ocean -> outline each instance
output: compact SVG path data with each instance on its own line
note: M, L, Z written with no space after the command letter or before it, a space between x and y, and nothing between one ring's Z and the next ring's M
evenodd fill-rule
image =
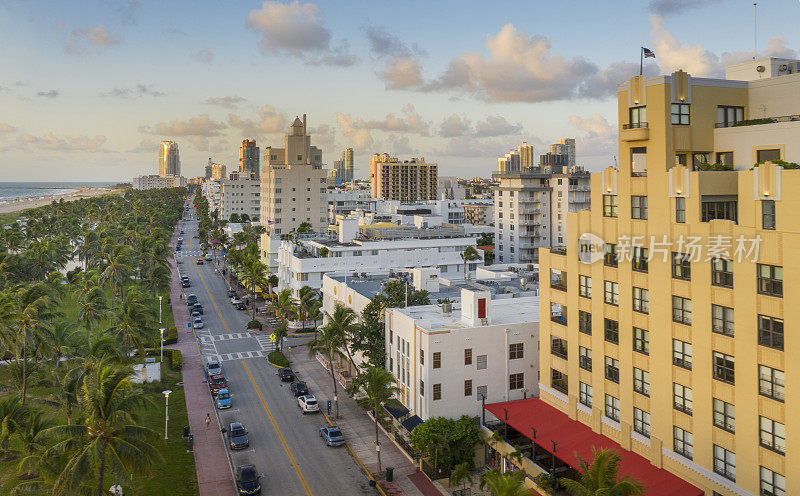
M4 201L13 200L17 198L25 198L42 197L54 195L68 194L74 192L83 187L101 187L115 184L111 182L0 182L0 201Z

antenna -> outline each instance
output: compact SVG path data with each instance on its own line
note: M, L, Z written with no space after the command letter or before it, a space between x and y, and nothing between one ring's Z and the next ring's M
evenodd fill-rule
M753 3L754 9L754 53L753 60L756 60L758 55L757 52L757 3Z

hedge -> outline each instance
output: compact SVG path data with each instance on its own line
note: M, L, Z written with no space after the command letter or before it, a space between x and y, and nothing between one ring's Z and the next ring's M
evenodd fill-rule
M268 358L269 362L276 366L283 367L289 367L289 362L287 358L281 352L276 350L269 353Z
M182 354L180 350L174 349L166 349L165 347L164 352L165 356L169 359L170 363L170 368L173 370L178 371L182 369L183 361ZM145 350L147 356L160 356L160 349L150 348Z
M262 324L260 321L256 320L251 320L247 325L247 329L262 329Z
M178 342L178 335L176 327L169 327L166 332L164 341L164 345L174 344Z

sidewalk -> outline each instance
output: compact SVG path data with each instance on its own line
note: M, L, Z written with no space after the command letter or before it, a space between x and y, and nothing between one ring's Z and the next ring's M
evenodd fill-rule
M377 456L375 448L375 428L373 420L338 385L339 419L332 419L341 430L355 455L378 480L383 480L384 474L376 474L377 466ZM379 436L381 447L381 464L384 471L386 467L394 467L394 483L385 483L387 495L442 496L442 494L397 446L381 430ZM309 356L306 346L293 346L290 351L284 352L291 362L291 366L300 380L306 381L312 392L317 398L320 405L326 405L328 400L333 398L333 387L329 373L318 360Z
M167 347L180 350L183 355L182 375L190 430L194 437L194 455L200 496L233 496L237 494L228 463L226 450L218 425L211 396L204 377L203 366L196 341L192 333L188 332L189 315L185 300L180 297L182 291L177 271L176 261L173 257L170 261L171 276L170 289L170 298L175 325L178 332L178 343ZM205 421L206 413L210 413L212 417L211 427L206 430ZM173 248L178 234L174 234L169 247ZM180 229L180 223L175 232Z

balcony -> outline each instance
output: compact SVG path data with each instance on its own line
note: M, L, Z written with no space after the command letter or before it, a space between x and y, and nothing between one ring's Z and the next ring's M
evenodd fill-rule
M649 139L649 130L647 122L639 122L641 123L627 124L623 124L623 128L620 132L620 139L623 141L640 141Z
M790 115L786 116L770 117L765 118L745 120L732 123L716 123L715 128L737 127L748 126L786 122L800 121L800 115Z

